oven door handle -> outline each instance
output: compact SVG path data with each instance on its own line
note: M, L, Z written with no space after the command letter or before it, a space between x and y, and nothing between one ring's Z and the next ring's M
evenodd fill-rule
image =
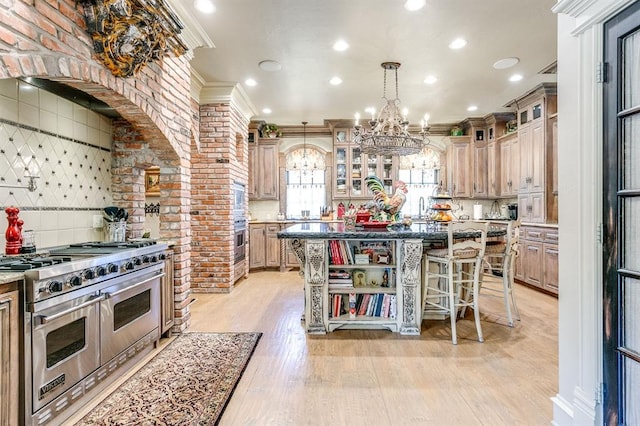
M161 278L165 276L165 273L161 273L153 276L137 283L135 285L127 286L117 291L113 292L106 292L102 293L105 299L109 299L110 298L118 295L124 292L126 292L136 288L149 282L158 278Z
M52 315L37 315L40 324L43 325L76 311L84 308L94 304L103 300L104 300L104 296L99 296L92 298L86 302L82 303L78 305L54 314Z

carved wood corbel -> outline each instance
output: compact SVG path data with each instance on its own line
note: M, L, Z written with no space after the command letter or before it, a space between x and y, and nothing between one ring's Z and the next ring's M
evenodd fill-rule
M78 0L82 4L87 29L92 38L95 52L99 60L117 77L131 77L151 61L157 60L169 53L179 57L189 49L179 36L184 27L176 16L162 0Z

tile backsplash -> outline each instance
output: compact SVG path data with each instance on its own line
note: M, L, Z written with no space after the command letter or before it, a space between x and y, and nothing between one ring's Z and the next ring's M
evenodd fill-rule
M43 248L70 243L103 239L102 228L94 228L94 216L102 215L102 209L112 204L111 185L111 158L112 128L111 119L46 91L14 79L0 79L0 205L3 211L9 205L20 207L20 217L24 222L24 229L34 229L36 237L36 246ZM35 176L36 191L27 190L29 180L27 176Z

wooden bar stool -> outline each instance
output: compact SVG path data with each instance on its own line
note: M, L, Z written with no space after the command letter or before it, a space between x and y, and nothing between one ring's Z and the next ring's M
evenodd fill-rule
M490 296L503 298L508 324L511 328L514 326L513 316L520 321L520 317L515 298L513 287L514 282L515 262L519 252L520 218L519 220L509 222L507 226L507 232L504 241L491 241L487 242L485 253L485 265L487 265L486 273L483 274L480 286L480 294Z
M424 288L423 307L423 314L438 313L444 313L450 316L452 339L453 344L457 344L456 324L458 313L461 308L471 307L474 311L475 323L479 341L484 342L481 328L478 295L482 266L486 244L486 238L488 223L484 222L453 222L448 225L448 243L447 248L427 250L423 258L424 264L423 284ZM438 270L432 273L431 267Z

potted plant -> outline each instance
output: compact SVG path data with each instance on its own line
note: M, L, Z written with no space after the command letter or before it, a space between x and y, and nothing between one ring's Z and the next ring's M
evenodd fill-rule
M276 124L271 123L267 123L262 127L261 132L263 137L269 137L271 138L280 137L282 134L279 128Z

